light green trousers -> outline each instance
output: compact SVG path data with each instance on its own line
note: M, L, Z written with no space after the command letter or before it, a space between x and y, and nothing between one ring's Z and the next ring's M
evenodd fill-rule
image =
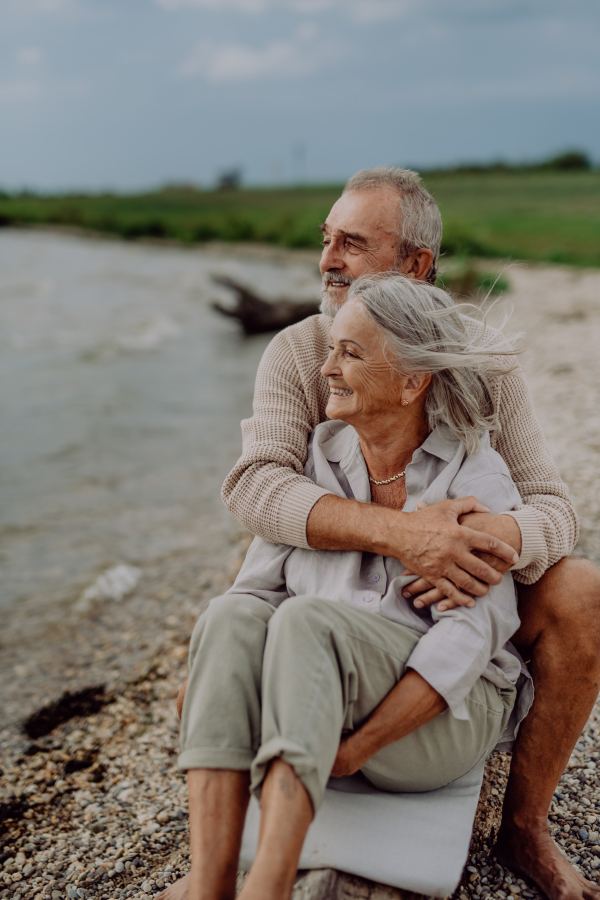
M253 595L231 594L213 599L195 627L190 646L190 678L183 708L179 765L182 770L201 768L251 770L251 790L258 795L270 761L280 757L292 766L309 793L315 812L320 806L344 728L357 729L403 676L406 662L421 634L374 614L344 604L312 597L296 597L285 600L277 609ZM499 689L481 677L466 700L470 720L456 720L448 709L409 735L381 749L361 770L369 781L380 789L396 792L426 791L440 787L468 772L491 751L505 729L517 691Z

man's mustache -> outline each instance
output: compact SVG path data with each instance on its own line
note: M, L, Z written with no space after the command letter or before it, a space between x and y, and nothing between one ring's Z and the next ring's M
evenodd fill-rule
M348 276L343 275L328 271L324 273L322 278L324 287L332 282L336 282L345 284L350 286L353 282L353 279Z

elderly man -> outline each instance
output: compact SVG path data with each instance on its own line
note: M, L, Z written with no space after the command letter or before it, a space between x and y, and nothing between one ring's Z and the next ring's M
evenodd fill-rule
M473 511L475 498L445 501L410 514L330 494L303 476L309 434L324 419L329 389L320 371L327 357L331 319L346 299L349 285L362 274L397 270L413 278L434 282L441 237L441 220L438 208L414 172L383 167L360 172L349 181L322 228L323 312L279 333L266 349L257 376L253 417L243 423L244 452L223 486L224 503L246 528L269 541L305 548L366 551L396 558L419 577L407 590L417 604L472 605L512 566L518 586L521 625L513 640L528 664L535 683L536 700L520 731L514 749L496 855L513 871L533 879L552 900L600 899L600 890L574 871L548 834L547 814L552 795L599 692L600 678L600 573L590 562L567 558L577 539L577 519L535 416L522 371L518 368L494 383L502 430L493 443L506 462L524 503L520 508L497 515ZM500 341L491 329L491 340Z

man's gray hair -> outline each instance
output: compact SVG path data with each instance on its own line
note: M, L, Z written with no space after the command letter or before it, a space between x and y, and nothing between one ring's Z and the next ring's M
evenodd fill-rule
M479 433L483 431L500 431L498 411L490 385L490 378L511 371L515 364L514 349L490 352L489 343L490 333L483 322L477 322L461 313L467 304L455 304L449 295L439 288L395 273L361 277L351 284L348 299L357 298L381 331L385 351L391 351L390 366L401 374L408 375L418 372L432 374L425 405L430 430L445 424L465 445L469 454L480 447Z
M343 195L349 191L370 189L389 186L397 190L399 194L399 220L400 228L394 268L398 269L406 257L417 250L423 248L431 250L434 256L433 264L426 276L426 281L435 284L442 233L442 222L440 212L434 199L422 185L420 175L413 171L396 167L380 166L359 171L345 185Z

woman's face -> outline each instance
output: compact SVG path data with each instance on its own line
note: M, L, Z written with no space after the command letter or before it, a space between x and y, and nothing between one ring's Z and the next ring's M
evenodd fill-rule
M329 356L321 371L329 382L330 392L326 413L330 419L340 419L357 424L393 411L397 413L402 407L403 394L407 394L407 377L392 369L384 354L381 333L358 299L354 298L344 304L333 320Z

